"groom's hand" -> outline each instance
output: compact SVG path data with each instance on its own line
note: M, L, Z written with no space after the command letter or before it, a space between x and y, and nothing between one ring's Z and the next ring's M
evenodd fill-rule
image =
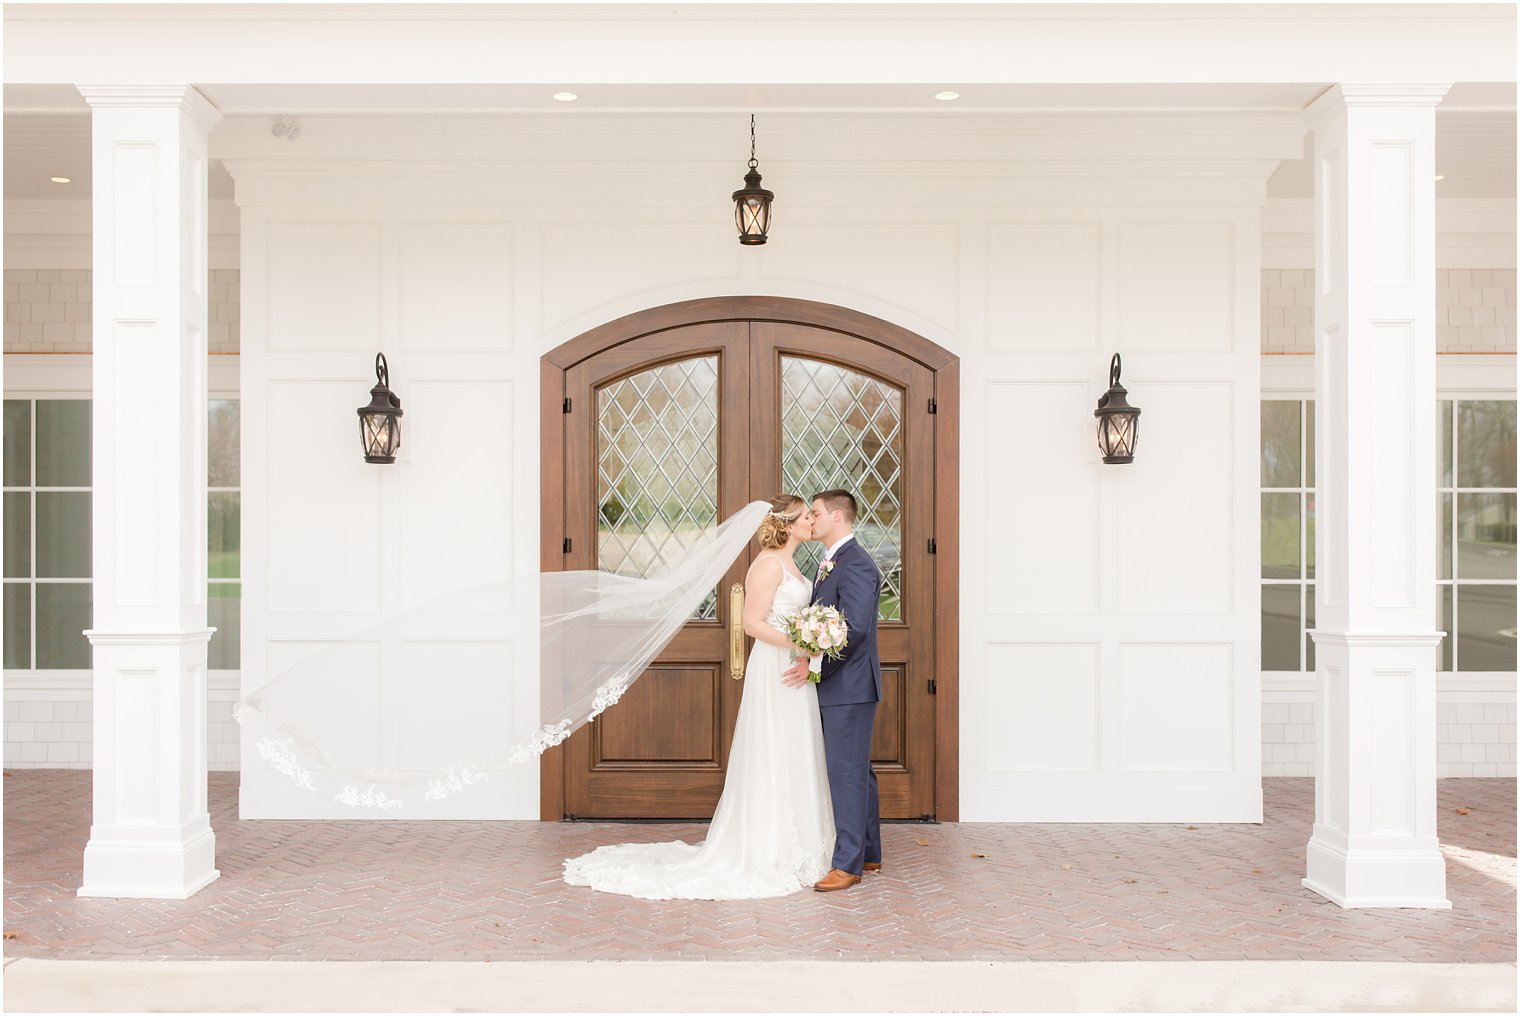
M808 683L808 659L803 659L794 663L783 671L782 676L783 682L787 687L798 688Z

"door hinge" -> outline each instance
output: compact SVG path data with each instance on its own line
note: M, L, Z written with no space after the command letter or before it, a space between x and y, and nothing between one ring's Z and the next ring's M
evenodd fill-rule
M932 695L937 695L937 681L934 679L928 679L928 693Z
M937 554L937 545L935 539L931 538L928 541L928 554Z
M571 553L572 547L572 539L567 537L563 541L563 553L567 554Z
M572 412L572 400L568 397L564 397L562 407L563 413L568 414Z
M937 414L937 401L932 397L928 399L928 414Z

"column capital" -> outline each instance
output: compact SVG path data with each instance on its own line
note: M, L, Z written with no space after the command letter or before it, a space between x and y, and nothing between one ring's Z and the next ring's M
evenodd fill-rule
M1350 107L1422 107L1438 105L1452 85L1448 83L1409 84L1405 83L1340 83L1330 87L1299 114L1311 129L1316 129L1328 118Z
M187 114L204 130L208 131L222 120L222 113L191 85L91 85L81 84L76 87L92 110L100 108L177 108Z

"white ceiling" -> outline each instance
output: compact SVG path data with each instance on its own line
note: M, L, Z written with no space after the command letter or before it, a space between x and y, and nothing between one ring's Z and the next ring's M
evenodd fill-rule
M1040 112L1299 112L1326 88L1323 84L1217 85L824 85L707 86L567 85L553 86L495 85L204 85L200 90L228 116L422 115L443 117L494 113L569 118L591 114L754 112L824 116L854 113L931 115L958 118ZM89 111L76 89L67 85L6 85L4 89L4 198L9 199L87 197L90 185ZM1437 110L1437 172L1445 176L1437 191L1439 197L1514 198L1516 194L1516 90L1513 84L1457 84ZM1312 176L1307 158L1283 162L1269 184L1270 197L1311 198ZM231 197L231 181L219 163L212 164L211 197ZM581 98L569 104L553 100L551 91L572 90ZM953 103L935 100L933 93L948 88L961 93ZM70 176L70 185L51 184L54 175Z

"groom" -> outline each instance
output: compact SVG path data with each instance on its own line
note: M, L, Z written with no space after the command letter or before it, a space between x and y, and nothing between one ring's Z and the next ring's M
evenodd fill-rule
M839 660L824 659L818 692L827 768L836 826L836 843L829 873L813 887L820 892L842 890L859 882L863 871L881 871L881 848L877 780L871 766L870 751L875 712L881 697L881 669L877 641L877 620L881 576L869 553L854 539L853 524L857 516L857 501L848 491L836 489L815 494L812 505L813 537L826 547L813 588L812 603L838 607L848 627L847 643ZM808 662L805 658L783 672L784 683L794 688L806 683Z

